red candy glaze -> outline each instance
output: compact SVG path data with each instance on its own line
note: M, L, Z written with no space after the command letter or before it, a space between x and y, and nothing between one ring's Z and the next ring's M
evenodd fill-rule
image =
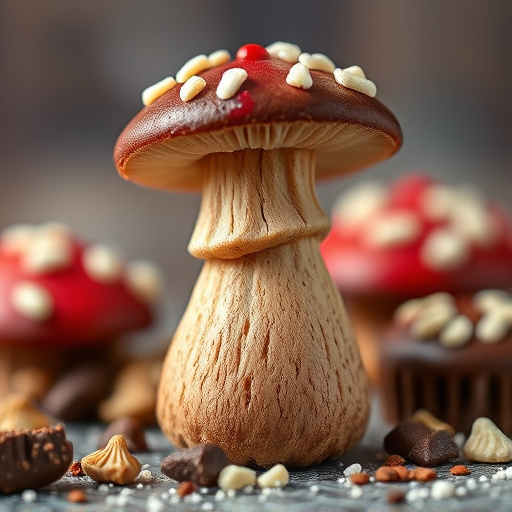
M256 44L248 44L241 47L237 52L236 57L236 61L250 61L267 60L271 58L267 50L261 46Z
M249 91L244 91L237 95L237 99L241 105L231 110L229 116L231 121L239 118L250 115L255 105L255 103L251 97Z

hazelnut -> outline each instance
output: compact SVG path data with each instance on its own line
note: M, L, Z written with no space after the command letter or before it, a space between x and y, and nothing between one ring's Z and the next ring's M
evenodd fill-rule
M106 447L82 458L81 462L83 471L92 479L99 482L112 482L120 485L124 485L133 482L141 470L141 465L139 461L131 455L127 448L126 439L121 435L116 435L111 438Z

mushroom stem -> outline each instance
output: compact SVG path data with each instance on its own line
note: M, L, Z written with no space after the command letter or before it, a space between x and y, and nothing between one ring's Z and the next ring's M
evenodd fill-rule
M283 149L264 150L260 149L250 149L227 153L215 153L206 157L203 187L203 199L198 219L189 247L189 252L196 257L205 259L214 258L235 258L282 244L301 238L313 236L325 236L329 228L329 221L317 200L314 184L315 153L311 150Z
M279 462L292 466L305 466L338 456L353 446L363 434L369 411L368 383L343 302L326 269L319 251L321 237L327 228L327 220L316 199L313 184L313 154L308 151L271 150L267 151L250 150L211 158L205 181L206 194L191 245L193 254L207 257L186 311L176 332L164 363L158 397L157 414L161 428L175 445L182 448L209 441L221 445L232 463L268 466Z

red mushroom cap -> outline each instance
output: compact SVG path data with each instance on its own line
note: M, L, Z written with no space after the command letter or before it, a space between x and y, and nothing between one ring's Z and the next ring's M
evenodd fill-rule
M178 84L170 78L168 89L136 115L119 137L114 152L116 168L124 178L146 186L165 189L198 190L201 186L201 158L214 152L231 152L249 148L258 149L291 148L318 149L317 175L319 179L354 171L391 156L401 146L402 134L395 116L375 98L341 84L345 77L363 85L373 85L359 68L353 73L351 68L328 71L319 68L329 68L331 61L323 56L319 58L298 52L291 59L283 60L260 46L250 44L239 49L236 60L209 67L207 56L198 56L199 69L192 78L200 91L190 99L181 99L187 83ZM218 94L218 87L227 72L235 69L240 78L231 95ZM295 71L299 74L298 82L288 77Z
M14 226L5 231L0 240L0 345L35 344L39 346L70 346L75 347L105 342L127 331L147 326L152 322L151 287L155 288L156 279L149 264L139 262L125 263L111 250L102 245L88 245L71 237L69 231L61 225L45 224L39 226Z
M483 288L508 286L512 284L512 220L509 213L502 206L485 201L475 189L467 186L451 186L437 182L421 174L412 174L387 186L379 183L364 182L342 196L333 211L332 229L320 248L328 270L342 292L347 295L378 295L419 296L439 291L456 292L471 291Z

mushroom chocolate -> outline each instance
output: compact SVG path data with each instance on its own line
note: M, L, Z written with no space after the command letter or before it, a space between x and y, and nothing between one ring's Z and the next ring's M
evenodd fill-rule
M118 139L114 152L115 165L122 177L143 186L180 191L202 191L202 204L189 247L191 255L206 260L164 362L157 403L157 414L162 431L180 449L210 441L222 447L231 462L240 464L305 466L338 456L353 446L363 434L369 411L369 386L350 323L341 298L322 261L319 246L330 225L316 197L314 181L354 171L392 156L400 147L402 138L399 124L393 114L375 98L376 88L357 65L341 70L326 55L305 53L296 45L280 42L265 48L252 43L239 48L233 61L225 50L191 58L173 77L168 77L143 92L144 108L131 120Z

